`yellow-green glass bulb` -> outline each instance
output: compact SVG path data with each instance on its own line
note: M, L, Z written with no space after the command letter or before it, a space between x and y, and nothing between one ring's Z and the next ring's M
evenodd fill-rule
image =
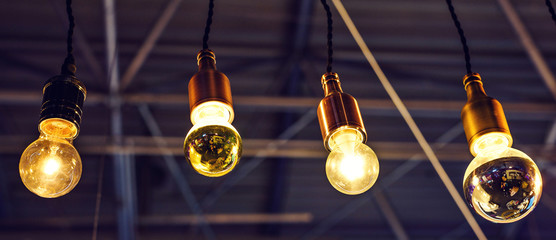
M210 177L217 177L225 175L233 169L239 161L242 151L242 140L238 132L229 122L231 116L229 106L216 101L212 101L201 104L192 111L191 118L194 125L187 135L184 142L184 152L187 159L191 166L200 174Z
M353 195L360 194L371 188L377 180L379 172L379 163L376 155L372 149L366 145L362 143L362 136L360 132L351 128L344 128L333 133L328 142L329 145L332 150L327 159L326 166L326 174L329 181L333 187L344 194Z
M488 220L497 223L509 223L517 221L530 214L540 200L542 189L542 178L539 169L531 158L524 153L516 149L510 147L511 136L505 133L495 132L486 134L473 141L471 148L477 154L468 167L464 175L464 195L469 203L479 215Z
M68 193L76 186L80 179L82 171L82 164L79 154L72 144L73 139L77 136L78 130L74 124L66 120L58 118L52 118L42 121L39 125L39 130L40 134L39 138L28 146L23 153L20 160L19 167L20 176L26 188L40 197L49 198L54 198L62 196Z

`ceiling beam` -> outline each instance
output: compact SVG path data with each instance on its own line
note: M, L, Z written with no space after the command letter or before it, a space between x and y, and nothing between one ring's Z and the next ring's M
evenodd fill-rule
M117 151L112 153L113 157L114 175L114 187L117 204L118 236L118 240L129 240L136 239L137 210L136 205L137 201L136 197L135 172L135 162L132 156L133 152L121 152ZM109 98L111 133L113 144L117 147L122 146L122 137L123 133L122 118L122 104L121 97L119 93L120 89L118 49L117 36L116 11L115 0L103 0L105 24L106 58L107 68L107 77L109 81Z
M85 135L79 137L75 144L78 151L83 155L99 155L120 153L121 154L132 154L144 156L163 156L167 151L174 156L183 156L183 137L162 137L124 136L122 141L133 145L119 147L108 143L105 136L89 136ZM325 159L329 153L322 147L322 140L294 140L254 139L243 139L243 158L254 157L258 159L281 157L297 159ZM398 142L370 141L366 143L375 150L380 160L402 160L409 159L417 155L422 157L424 155L418 144L414 142ZM473 158L468 151L468 145L464 142L447 144L442 147L434 147L441 161L469 161ZM28 144L29 136L21 135L0 135L0 154L21 154L21 150ZM534 160L536 156L556 155L556 149L546 150L544 144L516 144L516 148L528 149L528 153ZM155 139L161 139L167 143L168 148L163 150L158 147Z
M159 126L147 105L139 106L139 111L151 135L153 136L158 149L162 151L164 160L169 170L177 185L180 192L189 206L190 210L194 213L195 218L200 226L206 239L216 239L214 232L209 225L199 204L190 186L189 182L181 170L178 162L168 147L168 143L161 137L162 133Z
M300 117L279 135L276 140L267 141L265 145L254 149L250 149L248 144L244 140L243 145L243 150L242 154L243 158L248 157L253 157L249 161L236 169L234 174L230 176L221 184L217 188L206 195L202 202L202 206L206 208L214 204L220 197L234 186L238 182L246 176L267 158L272 157L271 154L276 153L285 153L290 154L294 151L284 151L279 148L288 143L302 130L313 121L316 116L316 109L311 109ZM318 156L318 152L309 153L305 152L301 153L309 157L313 157ZM291 156L278 154L274 157L291 158Z
M144 63L154 47L157 41L171 19L174 15L180 4L182 0L170 0L167 4L165 8L141 46L125 72L122 78L121 85L121 90L126 89L132 81Z
M265 109L265 111L271 111L287 109L296 109L303 111L309 108L315 108L321 99L310 97L284 97L262 96L234 96L234 105L238 107L257 107ZM515 119L546 120L556 119L556 104L550 103L510 102L504 102L504 111L508 114L516 114ZM176 106L181 108L188 105L188 96L185 94L162 94L137 93L133 94L123 94L122 99L123 103L129 105L140 105L144 104L153 105ZM460 112L465 102L463 101L449 101L440 100L405 100L404 103L410 111L414 111L441 112L445 111L454 112ZM42 96L40 91L20 91L0 90L0 105L27 105L35 107L40 104ZM358 101L362 113L366 113L377 110L396 110L395 106L390 100L384 99L360 99ZM107 105L109 101L109 96L104 94L88 94L85 105ZM460 118L459 114L442 115L447 118Z
M218 213L204 214L205 218L208 223L221 225L230 224L237 225L269 223L304 224L313 222L313 214L306 212L289 212L287 213L274 214L256 213ZM77 227L89 227L92 223L92 218L89 216L81 216L77 217L68 216L64 217L45 217L21 218L17 219L11 218L7 220L4 219L0 220L0 227L4 228L25 226L30 229L35 226L43 228L46 227L60 227L64 228ZM160 226L165 227L169 226L194 225L198 225L202 223L198 215L154 215L138 216L138 222L139 226ZM115 219L109 216L103 216L100 225L111 225L115 224Z
M382 212L393 231L395 235L398 240L408 240L410 239L401 222L401 221L390 204L390 202L385 195L385 194L380 188L372 192L374 197L378 205L381 212Z
M250 224L273 223L303 224L312 222L314 216L310 213L279 213L275 214L261 213L255 213L253 214L205 214L205 220L211 224ZM176 215L174 216L146 216L140 218L140 225L161 225L165 226L170 225L196 225L202 223L198 216L194 215Z
M501 7L502 11L507 18L519 39L522 45L525 49L529 57L551 94L556 100L556 79L546 61L543 57L524 24L519 17L519 16L515 9L509 0L498 0L498 2Z
M289 24L289 31L288 35L294 35L291 39L289 49L291 49L289 57L286 64L289 74L284 80L278 79L284 84L281 88L281 95L290 97L299 95L304 81L303 74L301 67L302 60L304 59L310 32L314 1L312 0L304 0L300 1L294 0L291 6L293 8L292 15L296 20ZM265 204L266 212L271 213L278 213L283 212L286 201L287 193L287 182L289 169L292 162L285 158L280 158L272 162L270 167L268 176L269 188L267 193L268 197ZM278 135L287 130L294 122L296 113L291 112L284 112L280 117L276 125L276 134ZM267 235L272 235L276 236L280 234L281 228L280 224L272 224L263 226L263 232Z

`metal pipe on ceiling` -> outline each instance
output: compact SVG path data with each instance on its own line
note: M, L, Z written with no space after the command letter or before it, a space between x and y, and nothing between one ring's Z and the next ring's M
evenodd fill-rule
M234 96L234 104L240 111L244 107L255 107L263 109L266 111L287 110L295 110L304 111L317 105L321 98L303 97L283 97L261 96ZM508 115L515 114L517 119L538 120L544 121L556 119L556 104L544 103L506 102L504 105L504 110ZM123 94L120 99L124 104L131 105L139 105L146 104L153 105L174 106L182 108L188 104L188 96L183 94L165 94L136 93L132 94ZM431 113L445 111L456 112L460 112L465 102L461 101L429 100L406 100L404 102L410 111L421 111L428 112L422 116L439 117ZM26 105L34 107L40 104L41 98L40 93L28 91L0 91L0 105ZM381 99L357 99L363 114L371 114L377 110L396 110L395 106L391 100ZM91 93L87 97L86 106L105 105L109 104L109 95ZM446 114L440 117L446 118L460 118L459 114Z
M124 74L122 78L120 87L123 90L127 88L141 68L144 63L154 47L157 41L178 8L182 0L170 0L148 35L134 57Z
M524 25L512 4L507 0L498 0L499 5L500 5L503 12L507 18L519 39L521 44L525 49L529 57L551 94L556 100L556 79L554 75L550 69L546 61L543 57L528 31L527 30Z
M216 225L246 225L271 223L294 224L306 224L311 223L314 219L313 214L308 212L287 212L276 214L254 213L216 213L204 214L208 223ZM16 228L22 226L33 227L72 228L85 228L91 225L91 216L74 216L72 217L49 217L14 219L4 219L0 220L0 226L8 228ZM187 226L199 225L201 221L196 214L172 214L170 215L144 215L138 217L138 225L145 227L150 227ZM103 217L100 223L103 226L115 224L116 219L109 217Z
M115 0L104 0L103 2L105 17L107 72L110 93L109 97L111 132L114 148L119 149L123 146L122 137L123 133L122 120L122 105L121 98L119 94L119 66L117 46L116 13ZM117 151L113 152L114 162L113 160L114 169L114 180L116 195L116 199L119 203L117 208L118 230L118 239L123 240L129 240L136 239L136 206L134 174L135 169L129 152L124 156L124 152Z
M123 154L130 154L144 156L162 156L168 152L173 155L178 156L183 156L183 138L179 137L159 137L168 144L167 149L161 150L156 144L152 137L138 136L127 136L123 138L123 142L133 142L134 146L124 146L118 147L111 144L107 144L106 136L81 136L79 140L75 143L81 154L95 155L114 154L118 153ZM244 148L243 157L260 157L273 158L280 157L298 159L325 159L328 153L322 147L322 141L318 140L290 140L286 142L282 142L272 139L244 139ZM415 155L424 156L418 144L414 142L402 142L370 141L383 160L401 160L410 158ZM441 161L468 161L472 157L467 150L467 143L451 143L444 146L434 146ZM19 155L21 148L25 145L30 136L22 135L0 135L0 154ZM550 149L547 151L544 144L516 144L516 146L522 149L528 149L531 156L556 155L556 149Z
M162 133L159 126L151 112L146 105L139 106L139 111L152 137L158 148L162 153L162 155L170 173L176 182L177 185L180 192L189 206L190 210L194 213L194 218L196 222L201 228L206 239L216 239L215 234L208 222L191 188L189 183L180 168L178 162L175 158L173 152L169 149L168 144L164 137L162 137Z

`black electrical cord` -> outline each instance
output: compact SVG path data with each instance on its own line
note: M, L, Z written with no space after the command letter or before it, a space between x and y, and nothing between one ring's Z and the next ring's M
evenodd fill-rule
M327 16L327 33L328 31L327 38L327 48L328 52L327 61L327 73L332 73L333 54L332 41L333 33L332 35L333 29L333 24L331 11L329 6L326 1L327 0L321 0L321 2L326 12Z
M214 5L214 0L210 0L209 3L209 10L206 22L205 30L203 40L203 50L205 50L209 49L208 43L209 37L210 29L212 22L213 13Z
M74 75L76 70L75 65L75 60L73 54L73 36L75 24L75 22L73 14L71 4L72 6L72 0L66 0L66 10L68 17L69 25L67 35L67 55L64 61L64 63L61 70L61 73L65 75Z
M471 66L469 49L467 45L467 41L465 37L464 32L458 19L453 6L451 0L445 0L448 5L449 10L451 14L452 19L458 31L462 45L465 57L466 69L468 74L472 73Z
M545 2L546 6L547 6L552 18L556 25L556 14L553 6L550 0L546 0Z

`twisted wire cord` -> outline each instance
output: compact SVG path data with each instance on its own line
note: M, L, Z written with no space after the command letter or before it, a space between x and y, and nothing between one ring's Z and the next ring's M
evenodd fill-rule
M550 0L546 0L545 3L548 8L549 11L551 15L552 19L556 25L556 14L553 6Z
M333 34L332 35L333 29L333 23L331 11L329 6L326 1L327 0L321 0L321 2L326 12L327 16L327 48L328 52L327 61L327 73L332 73L333 53L333 44L332 40Z
M467 41L460 23L456 14L451 0L446 0L451 16L452 19L457 29L463 49L465 57L466 69L468 74L472 73L471 66L469 49L467 45Z
M206 22L205 30L203 40L203 50L209 49L208 43L210 30L212 22L213 15L214 9L214 0L210 0L209 3L209 10Z
M68 18L69 25L67 33L67 39L66 43L67 47L67 54L63 65L61 70L62 74L74 75L75 73L75 60L73 54L73 36L75 24L75 20L73 15L72 6L72 0L66 0L66 10Z

